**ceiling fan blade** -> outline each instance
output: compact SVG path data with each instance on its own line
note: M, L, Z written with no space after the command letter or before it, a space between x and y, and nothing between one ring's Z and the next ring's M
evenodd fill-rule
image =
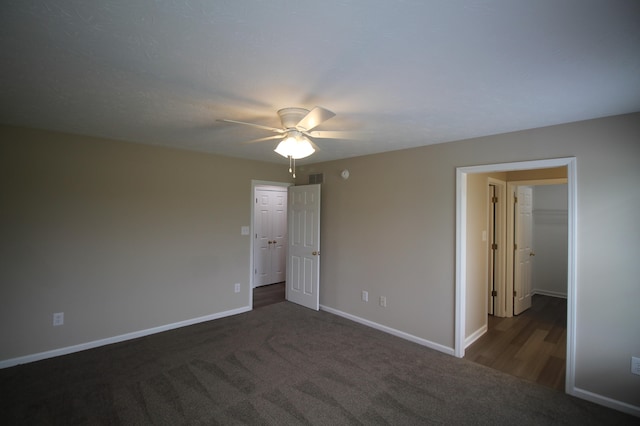
M284 137L281 135L273 135L265 137L256 139L255 139L248 141L242 142L245 144L249 144L261 142L269 140L277 139L281 139Z
M309 141L311 145L315 150L315 151L319 151L321 149L311 140L309 140Z
M217 121L219 121L231 123L235 124L239 124L246 125L266 130L274 132L281 134L284 133L284 129L275 128L261 125L253 123L250 123L233 120L227 119L221 119Z
M353 139L355 133L347 131L314 131L310 132L302 132L307 135L314 138L327 139Z
M316 106L297 123L296 127L309 131L316 127L323 122L335 116L336 114L326 109Z

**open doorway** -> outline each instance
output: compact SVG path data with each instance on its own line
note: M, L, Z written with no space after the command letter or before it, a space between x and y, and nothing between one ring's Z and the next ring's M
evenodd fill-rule
M488 265L467 255L467 295L474 298L476 293L470 286L480 287L483 278L469 275L487 275L486 294L488 302L487 313L500 317L509 317L520 314L531 306L532 294L543 294L555 297L567 298L567 243L568 235L566 167L559 168L521 171L515 175L519 179L529 173L536 175L547 174L552 177L542 179L512 180L513 173L506 173L502 180L490 177L486 174L473 174L469 176L469 192L476 191L480 193L468 196L467 253L477 258L487 252ZM467 347L469 343L469 327L467 327ZM487 191L486 199L482 197L483 189ZM473 234L482 235L482 240Z
M487 236L484 247L488 257L486 291L489 304L481 324L474 316L474 311L483 306L484 299L474 300L474 292L469 291L467 327L475 331L467 334L465 359L562 391L565 387L567 267L567 200L566 167L531 171L536 176L546 174L555 178L512 181L512 173L506 173L503 181L480 174L470 175L470 182L477 180L487 187L489 194L485 200L474 197L468 197L468 267L467 287L482 286L482 280L476 280L473 259L483 257L473 234L479 232L474 221L486 211ZM528 171L517 172L518 180L527 175ZM472 183L467 190L472 191L477 189ZM510 268L506 268L508 256ZM474 340L468 341L471 333Z
M567 173L567 228L568 232L566 257L567 261L566 354L566 372L564 382L565 393L574 393L574 368L575 358L574 349L575 319L575 253L576 193L575 158L570 158L541 160L457 168L457 218L456 237L457 243L456 254L456 328L455 354L459 357L464 357L469 341L467 326L468 306L473 299L469 299L473 289L467 287L468 272L467 253L467 245L474 241L468 241L467 228L467 201L473 194L467 187L468 179L479 173L496 173L553 168L558 167L566 167ZM483 309L487 308L489 300L485 299Z
M258 292L258 305L273 303L274 298L279 298L281 294L280 287L284 288L284 283L286 275L287 221L288 188L292 183L253 180L251 190L251 215L250 238L251 243L250 260L250 295L249 306L255 307L254 296L257 288L262 288ZM274 285L279 288L266 288Z
M253 288L284 282L286 277L286 255L288 242L287 223L287 200L288 196L287 187L260 185L255 187L254 192L253 239Z
M249 306L253 307L254 303L253 299L255 287L285 282L285 300L319 311L320 235L320 210L321 184L315 184L294 186L289 183L252 181L251 203L250 252L250 279ZM273 216L275 210L285 214L276 218L278 231L274 233L262 232L265 228L270 230L273 225L263 223L265 217ZM262 199L270 199L270 193L277 194L273 208L269 206L263 207ZM266 251L272 252L263 256Z

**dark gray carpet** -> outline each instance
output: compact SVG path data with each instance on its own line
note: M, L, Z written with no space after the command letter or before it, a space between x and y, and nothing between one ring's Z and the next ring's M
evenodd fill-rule
M70 355L0 370L0 416L2 424L166 424L337 425L346 424L383 425L453 424L522 425L572 424L589 425L638 424L638 419L472 363L446 355L324 312L315 312L287 302L283 302L243 314Z

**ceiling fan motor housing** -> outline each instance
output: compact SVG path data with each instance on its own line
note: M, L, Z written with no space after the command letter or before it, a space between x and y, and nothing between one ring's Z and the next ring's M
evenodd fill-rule
M290 108L285 108L278 110L278 114L280 118L282 125L285 129L296 128L296 126L309 112L309 110L302 108L298 108L292 107Z

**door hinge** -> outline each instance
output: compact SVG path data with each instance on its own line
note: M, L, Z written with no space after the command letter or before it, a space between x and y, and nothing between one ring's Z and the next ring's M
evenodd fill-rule
M514 290L513 293L513 297L516 297L517 295L517 291Z
M498 294L496 290L494 290L491 292L491 296L493 297L497 297Z
M515 194L514 196L514 203L517 203L518 202L518 198Z
M514 250L517 250L517 244L514 244Z
M497 243L493 243L491 246L492 251L493 250L497 250L498 248L498 247Z
M491 199L491 203L496 204L498 202L498 198L497 196L493 196Z

